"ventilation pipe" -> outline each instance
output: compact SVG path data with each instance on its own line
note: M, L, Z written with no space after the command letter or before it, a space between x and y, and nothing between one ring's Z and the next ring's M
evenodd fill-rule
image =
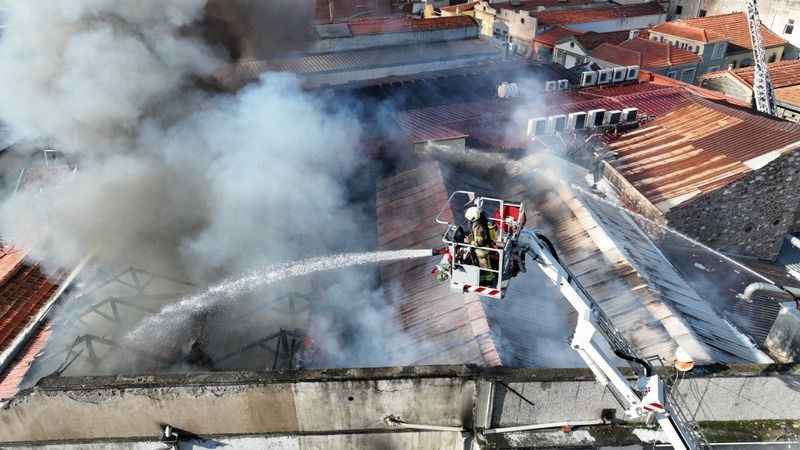
M797 303L798 309L800 309L800 288L788 287L762 282L754 282L747 286L742 294L738 295L739 298L748 302L752 302L753 295L758 291L763 291L784 296L791 296L793 300Z

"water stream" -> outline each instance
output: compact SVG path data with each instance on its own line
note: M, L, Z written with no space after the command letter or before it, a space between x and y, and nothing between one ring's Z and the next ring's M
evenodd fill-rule
M298 261L282 263L255 270L244 275L231 278L162 308L159 312L144 319L125 338L130 342L152 342L154 337L165 338L173 324L190 315L202 312L222 302L253 291L259 288L291 278L305 276L318 272L335 270L347 267L393 261L433 256L431 249L410 249L405 250L352 253L310 258Z

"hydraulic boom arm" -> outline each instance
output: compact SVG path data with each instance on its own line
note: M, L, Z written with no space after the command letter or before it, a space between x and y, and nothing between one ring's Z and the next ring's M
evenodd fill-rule
M644 418L656 420L675 450L699 450L704 443L704 439L695 426L689 423L681 413L677 403L670 401L667 387L658 375L653 374L649 364L637 356L634 349L614 326L592 298L558 257L555 248L546 237L532 230L523 230L518 238L515 250L523 257L527 253L576 311L578 319L571 345L592 371L599 383L607 387L624 409L626 417L630 419ZM639 378L633 386L618 369L604 349L603 339L617 356L635 364Z

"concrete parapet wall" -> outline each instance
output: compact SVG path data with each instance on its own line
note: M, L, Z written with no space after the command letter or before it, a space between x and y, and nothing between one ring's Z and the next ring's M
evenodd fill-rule
M390 434L399 431L383 422L391 414L407 422L439 426L491 428L554 422L598 419L603 409L620 407L606 390L594 381L590 371L579 369L479 369L457 366L366 369L285 373L213 373L209 374L127 377L47 378L0 409L0 442L39 442L119 440L158 436L162 422L205 436L280 435L317 436L315 442L298 448L350 448L342 441L327 447L322 436ZM690 376L679 383L677 390L687 412L698 421L800 420L800 366L744 366L727 370L696 369L703 376ZM405 445L405 439L422 439L418 436L390 436L385 439L400 439L398 448L459 448L449 446ZM477 385L494 385L492 401ZM595 439L590 436L571 436L585 443Z

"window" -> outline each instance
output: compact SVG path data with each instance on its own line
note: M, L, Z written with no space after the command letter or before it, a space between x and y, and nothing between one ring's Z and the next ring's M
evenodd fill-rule
M768 62L771 63L775 62L777 58L777 55L773 53L774 54L770 55Z
M681 76L681 80L687 82L692 83L694 80L696 69L692 68L693 69L684 69L682 72Z
M678 75L678 72L674 70L671 70L667 72L667 76L670 78L677 79Z
M718 71L720 70L720 66L712 66L708 68L708 72L713 72Z
M682 14L682 5L677 5L675 8L675 14L678 15Z
M700 9L698 13L698 17L705 17L707 15L707 11L703 9Z
M792 34L794 25L794 19L789 19L787 23L784 28L784 34Z
M525 19L523 18L520 19L520 20L523 25L525 23Z
M714 47L713 54L713 58L718 59L716 58L721 58L724 56L725 50L725 43L719 43Z

